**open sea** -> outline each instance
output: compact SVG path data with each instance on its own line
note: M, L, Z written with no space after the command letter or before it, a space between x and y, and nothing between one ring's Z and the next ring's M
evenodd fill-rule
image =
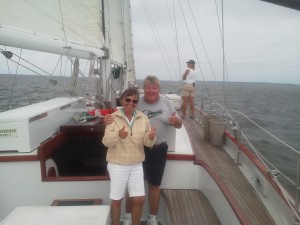
M203 100L202 94L206 94L216 97L220 103L224 104L228 108L241 112L269 132L296 150L300 152L300 85L263 83L253 83L229 82L224 84L221 82L198 82L196 85L197 89L196 104L199 108ZM70 78L54 77L58 82L56 85L43 77L34 75L0 75L0 112L6 111L10 108L13 109L56 97L69 96L63 90L62 85L67 83ZM284 152L281 144L274 147L273 142L256 131L249 131L250 136L252 135L253 139L257 139L261 143L256 143L264 146L265 154L274 156L272 160L277 164L281 165L280 169L289 175L294 179L296 166L295 155L288 155ZM161 81L161 88L163 92L175 93L179 94L181 85L179 81ZM142 88L142 81L138 80L138 85Z

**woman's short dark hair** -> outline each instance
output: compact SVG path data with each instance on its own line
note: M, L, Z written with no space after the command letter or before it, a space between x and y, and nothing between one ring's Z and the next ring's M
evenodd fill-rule
M121 97L120 95L120 100L124 100L123 99L129 96L134 96L138 99L136 100L139 100L139 94L138 89L134 87L131 87L127 89L122 93Z

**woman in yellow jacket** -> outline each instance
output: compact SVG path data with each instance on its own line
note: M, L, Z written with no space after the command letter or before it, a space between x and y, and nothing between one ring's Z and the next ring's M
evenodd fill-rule
M129 88L124 91L120 98L121 107L117 111L113 113L114 117L114 122L106 127L104 136L102 141L104 145L108 147L106 159L108 163L107 167L109 172L111 183L110 198L112 199L111 208L112 225L119 225L120 221L121 204L127 186L129 194L133 199L132 218L133 225L139 225L143 209L144 198L145 194L144 185L143 169L142 164L145 158L144 151L144 146L151 147L154 145L156 137L155 136L155 131L151 129L150 123L146 115L140 111L136 110L136 106L139 100L139 94L137 88Z

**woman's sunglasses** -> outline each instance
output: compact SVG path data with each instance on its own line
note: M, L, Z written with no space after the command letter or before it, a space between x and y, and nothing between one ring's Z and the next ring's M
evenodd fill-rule
M138 102L138 100L133 100L129 98L125 98L125 102L129 103L130 102L134 103L132 104L137 104Z

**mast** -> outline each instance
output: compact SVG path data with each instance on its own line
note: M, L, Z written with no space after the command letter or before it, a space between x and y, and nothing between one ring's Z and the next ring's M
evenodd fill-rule
M101 58L101 63L103 82L104 101L108 107L114 104L113 98L118 94L117 90L121 92L132 84L135 84L135 74L133 54L132 39L131 21L130 0L102 0L104 28L104 46L103 51L105 51L105 56ZM114 72L121 73L116 76L112 73L112 69ZM114 86L118 85L118 87Z
M109 107L110 107L111 101L111 90L108 83L110 74L111 74L111 64L109 52L110 45L109 28L110 21L109 18L109 6L108 1L110 0L100 0L100 4L102 4L102 18L103 24L104 44L104 48L103 48L106 53L105 56L100 59L100 64L102 76L103 84L102 82L103 94L103 100L105 104Z
M130 0L125 0L123 1L124 7L124 33L125 39L126 65L126 72L125 86L126 84L129 86L136 83L135 71L134 62L134 58L132 40L132 28L131 11Z

